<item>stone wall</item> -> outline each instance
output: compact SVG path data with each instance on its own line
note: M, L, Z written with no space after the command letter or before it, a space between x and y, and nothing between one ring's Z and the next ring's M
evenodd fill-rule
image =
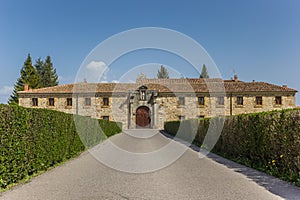
M290 108L295 108L295 96L290 94L270 93L260 94L263 98L263 106L256 105L256 94L247 93L249 94L236 94L231 97L228 94L224 99L224 105L217 105L217 97L211 97L208 95L203 95L205 99L205 105L198 105L198 96L184 96L185 101L184 105L179 105L179 98L175 96L170 96L162 94L158 96L152 104L145 101L137 101L131 104L131 109L128 108L129 103L128 96L126 95L113 96L109 97L109 104L107 107L103 102L103 96L91 97L91 105L89 106L85 105L85 98L90 98L87 96L72 97L71 95L34 95L24 96L19 98L19 105L26 107L32 107L32 98L38 98L38 108L44 108L56 110L68 113L72 113L97 118L102 118L105 116L109 116L109 120L119 121L123 123L123 129L127 129L129 125L128 122L132 122L130 128L135 128L135 112L138 107L142 105L148 106L152 114L152 127L162 129L165 121L172 121L179 120L179 116L184 116L186 119L202 117L206 117L230 115L230 99L232 98L232 115L247 113L251 113ZM282 96L282 105L275 105L275 96ZM237 96L243 96L244 105L237 105ZM54 98L54 106L49 105L49 97ZM67 106L67 98L72 98L72 106Z

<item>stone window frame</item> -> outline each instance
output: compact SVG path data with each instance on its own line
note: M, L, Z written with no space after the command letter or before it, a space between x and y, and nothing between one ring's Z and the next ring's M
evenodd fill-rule
M37 107L38 105L38 98L34 97L33 99L32 97L32 105L33 107Z
M237 105L239 106L243 106L244 104L244 97L242 96L238 96L236 97L237 99Z
M198 99L198 105L200 106L204 106L205 104L205 97L203 96L199 96Z
M224 106L225 104L225 97L223 96L218 96L217 99L217 105L220 106Z
M278 106L282 105L282 96L275 96L275 105Z
M256 106L262 106L263 104L263 97L261 96L256 96L255 99Z
M109 97L103 97L102 102L103 100L103 105L104 107L108 107L109 105Z
M85 100L85 106L91 106L91 98L90 97L86 97Z
M54 107L55 105L55 99L53 97L49 97L51 98L48 98L48 106Z
M102 116L102 119L105 120L109 121L109 116Z
M185 104L185 97L178 97L178 100L179 106L184 106Z
M66 106L68 107L72 107L73 103L73 99L71 98L66 98Z

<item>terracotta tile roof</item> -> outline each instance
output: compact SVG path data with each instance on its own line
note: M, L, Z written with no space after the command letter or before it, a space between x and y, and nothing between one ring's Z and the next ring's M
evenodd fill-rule
M204 93L211 92L222 92L224 88L227 93L244 92L287 92L296 93L297 91L293 89L287 87L279 86L273 84L262 82L244 82L240 81L236 82L231 80L213 79L146 79L141 82L133 83L84 83L68 84L45 88L36 89L32 89L28 91L22 91L18 94L48 94L53 93L57 94L66 93L73 93L74 90L77 93L97 93L105 92L109 93L114 92L127 92L130 90L134 90L138 89L142 85L148 86L148 90L156 90L159 92L164 93L169 92L173 93L180 92Z

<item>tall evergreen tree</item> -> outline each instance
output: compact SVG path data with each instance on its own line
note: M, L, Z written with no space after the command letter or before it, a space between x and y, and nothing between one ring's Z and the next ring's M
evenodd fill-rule
M204 65L206 64L203 64L202 71L200 75L200 78L209 78L209 77L206 66Z
M162 65L161 66L157 73L157 78L162 79L168 79L169 77L167 69Z
M47 56L44 62L39 58L36 62L35 66L37 70L40 77L40 86L43 87L49 87L58 85L58 76L56 72L56 69L53 68L53 65L50 56Z
M28 54L27 58L25 61L23 66L20 71L20 77L18 78L16 83L15 83L13 92L9 99L8 103L11 104L18 104L18 96L17 92L19 91L23 91L24 89L24 84L28 84L29 88L35 89L33 88L39 88L40 84L40 78L37 72L37 71L32 64L32 60L30 54Z

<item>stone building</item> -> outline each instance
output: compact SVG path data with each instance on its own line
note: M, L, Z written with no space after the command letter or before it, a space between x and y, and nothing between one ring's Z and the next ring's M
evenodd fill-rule
M61 85L52 87L37 89L29 89L26 85L23 91L19 92L19 105L26 107L43 108L58 110L63 112L82 115L109 120L119 121L123 123L123 129L137 128L141 127L162 129L165 121L180 120L192 118L200 118L224 115L233 115L245 113L251 113L296 107L295 102L295 98L296 90L289 88L285 85L279 86L263 82L245 82L241 81L235 76L234 80L211 79L148 79L144 77L137 79L136 83L80 83Z

